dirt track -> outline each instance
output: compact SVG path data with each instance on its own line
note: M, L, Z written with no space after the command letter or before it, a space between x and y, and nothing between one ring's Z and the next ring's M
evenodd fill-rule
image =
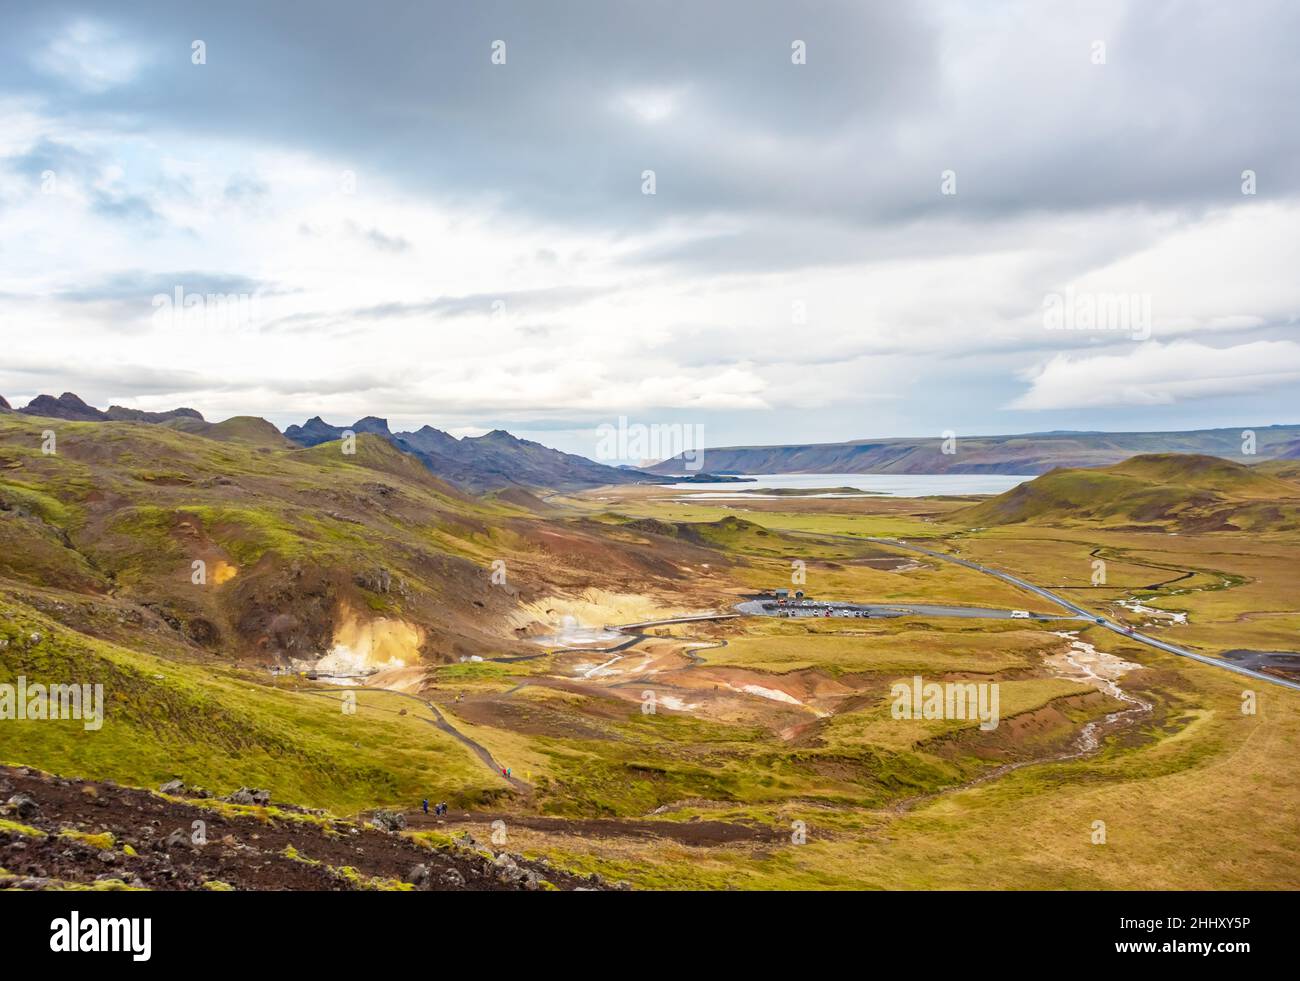
M328 688L299 689L296 693L328 697L335 692L353 691L362 692L381 692L413 700L423 705L434 715L433 719L423 720L451 736L467 747L488 767L517 790L529 794L533 789L532 785L514 776L507 776L486 747L462 733L449 723L435 704L431 701L414 694L387 689L362 686L332 686Z

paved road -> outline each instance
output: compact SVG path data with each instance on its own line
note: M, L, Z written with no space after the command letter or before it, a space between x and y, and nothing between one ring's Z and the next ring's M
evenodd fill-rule
M607 625L602 629L625 632L661 626L736 618L739 614L727 614L712 613L691 615L620 625Z
M826 609L839 610L864 611L870 614L870 618L894 618L915 614L926 616L989 619L1025 619L1045 621L1076 620L1080 618L1074 614L1031 614L1027 617L1015 617L1012 610L949 605L899 604L885 605L822 601L814 601L811 606L789 605L778 608L791 618L825 618ZM776 612L768 612L763 606L771 600L751 600L737 604L735 608L742 614L758 616L777 616ZM833 613L831 618L846 618Z
M860 537L840 535L817 536L849 541L868 542L882 546L916 552L944 561L954 563L996 578L1035 594L1073 613L1087 618L1097 625L1138 642L1166 652L1191 659L1208 665L1294 690L1300 691L1300 683L1256 671L1242 665L1198 653L1137 632L1130 633L1126 627L1086 609L1066 598L1007 573L951 555L894 539Z

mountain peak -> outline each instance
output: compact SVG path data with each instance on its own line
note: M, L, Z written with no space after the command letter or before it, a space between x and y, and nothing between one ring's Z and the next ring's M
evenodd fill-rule
M352 427L355 432L362 433L369 433L387 436L391 434L386 419L374 416L367 416L356 421Z
M191 408L183 407L163 412L153 412L111 405L105 414L106 418L111 421L128 421L163 422L180 418L185 418L203 421L203 416L198 411Z
M183 418L203 422L203 416L196 410L184 407L160 412L129 408L113 405L106 411L100 410L88 404L75 393L65 391L57 398L44 394L39 395L18 412L28 415L74 421L97 421L162 423Z
M518 438L503 429L495 429L480 436L460 439L427 424L412 432L390 433L386 419L368 415L350 427L357 433L370 433L386 439L402 452L412 453L436 475L463 489L478 492L520 485L553 488L586 487L644 479L646 475L639 471L623 471ZM344 430L315 417L302 426L288 426L283 434L298 446L309 447L340 438Z
M74 393L66 392L57 398L44 394L39 395L20 411L23 414L62 419L69 421L101 421L107 418L106 414L88 405Z
M325 422L321 416L317 415L308 420L302 425L290 425L284 429L283 435L290 440L298 445L308 447L340 438L343 432L343 428L333 426Z

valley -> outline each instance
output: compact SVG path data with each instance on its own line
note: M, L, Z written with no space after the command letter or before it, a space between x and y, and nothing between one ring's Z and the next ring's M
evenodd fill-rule
M384 946L413 937L428 971L442 971L466 926L490 930L490 952L525 960L579 933L584 955L627 956L630 914L651 903L704 924L760 902L769 919L814 923L818 906L864 927L871 967L993 952L1001 962L1223 962L1289 953L1300 866L1300 342L1297 332L1297 4L1182 3L669 3L227 3L54 1L4 7L0 221L0 894L14 893L15 976L71 963L184 972L213 945L257 971L377 970ZM710 959L737 974L772 944L720 944ZM276 941L239 951L252 925Z
M550 868L559 888L596 877L636 888L1296 888L1299 778L1287 761L1300 727L1293 652L1300 607L1293 571L1300 485L1286 465L1251 467L1189 455L1134 458L1113 468L1053 473L994 497L777 496L718 502L701 492L640 483L477 492L440 479L422 459L372 432L300 447L252 419L214 431L180 421L42 419L0 412L0 680L104 685L105 725L89 734L74 720L0 721L0 762L37 773L153 791L174 779L223 797L244 787L363 826L376 811L404 813L405 837L456 862L472 853ZM916 678L959 689L997 686L997 725L969 717L896 717L892 691ZM795 588L830 609L860 605L871 616L736 616ZM72 832L112 831L90 809L59 813ZM0 843L0 868L30 881L22 852ZM423 814L421 800L448 802L447 815ZM58 450L42 452L43 433L53 426ZM11 846L26 835L0 824Z

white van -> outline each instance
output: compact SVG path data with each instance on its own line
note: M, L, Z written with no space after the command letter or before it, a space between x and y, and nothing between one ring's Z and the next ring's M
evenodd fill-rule
M1015 610L1011 612L1011 618L1016 619L1029 619L1031 616L1030 612L1021 610Z

